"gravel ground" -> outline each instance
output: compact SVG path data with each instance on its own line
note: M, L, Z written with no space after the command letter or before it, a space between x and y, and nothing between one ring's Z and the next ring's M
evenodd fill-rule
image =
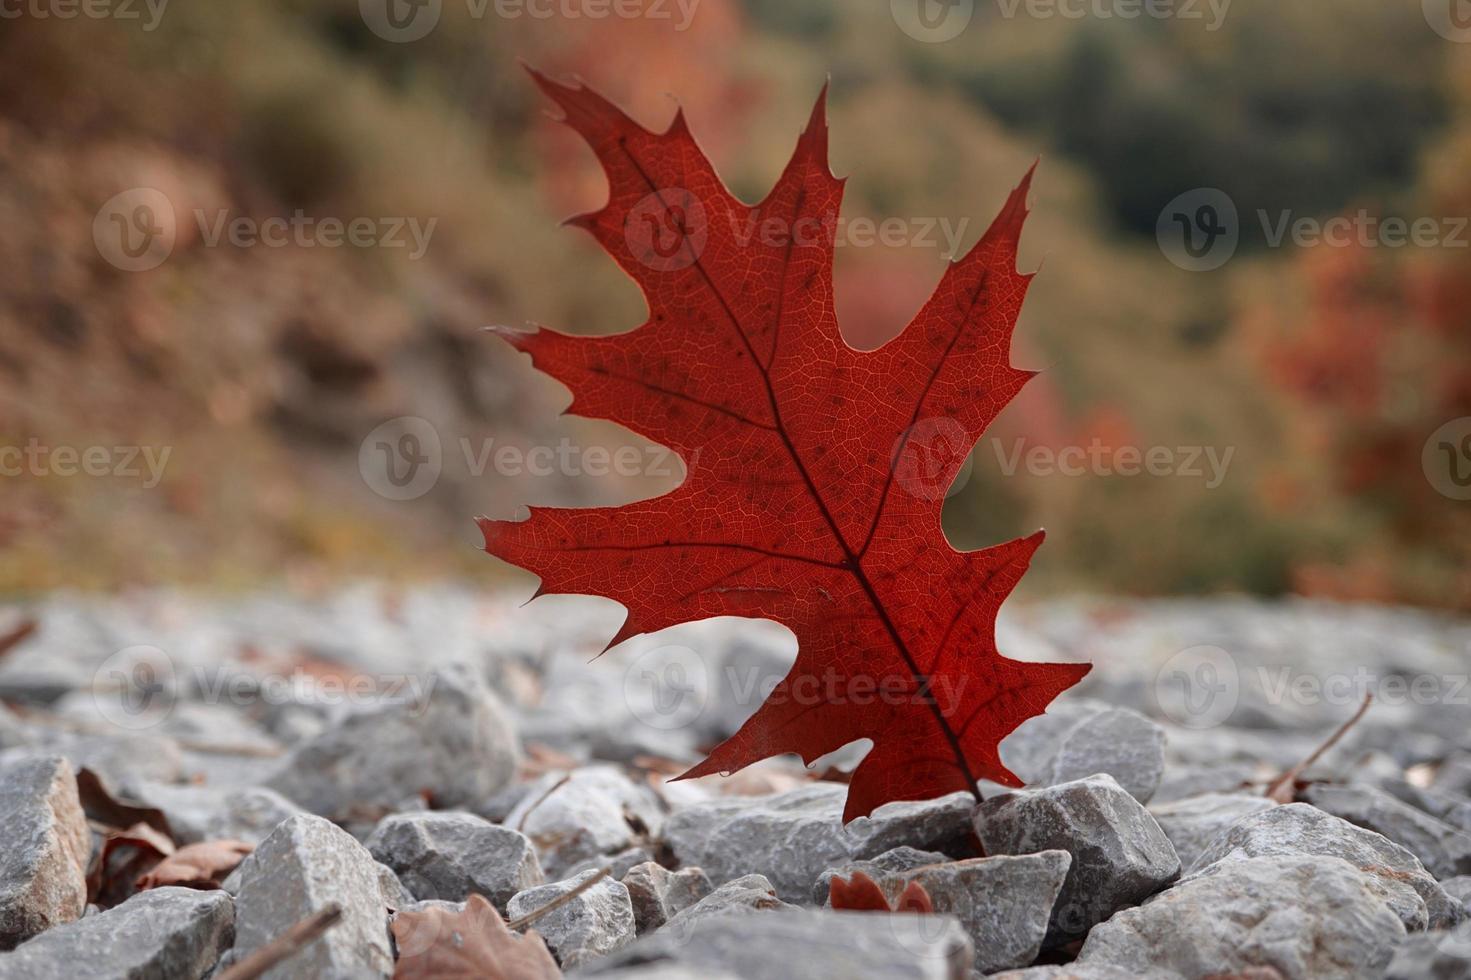
M1349 978L1471 977L1471 622L1410 611L1304 602L1060 600L1009 606L997 631L1002 651L1019 660L1092 660L1090 678L1003 743L1002 758L1030 787L890 805L843 828L841 776L865 751L849 745L805 771L794 759L769 760L724 780L666 781L739 726L793 660L791 636L768 623L716 620L637 639L595 660L620 618L614 605L595 600L498 596L445 587L402 591L366 584L310 600L276 594L217 600L168 592L107 599L66 595L0 608L0 635L32 624L0 662L0 977L202 977L219 975L326 905L340 906L342 920L267 977L385 977L407 973L434 937L390 927L402 912L460 907L478 894L512 920L592 882L532 925L567 973L621 977L812 977ZM224 839L255 847L239 867L135 894L134 857ZM861 869L893 900L915 881L932 897L934 915L831 911L826 883ZM1357 712L1368 693L1375 699L1366 716L1274 803L1263 790Z

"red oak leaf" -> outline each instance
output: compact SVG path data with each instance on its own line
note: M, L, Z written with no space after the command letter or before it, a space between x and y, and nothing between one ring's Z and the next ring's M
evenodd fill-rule
M791 160L766 200L748 207L725 188L678 113L664 133L649 132L585 86L561 84L531 73L597 155L611 184L607 206L569 221L592 235L644 290L649 321L627 334L581 338L543 329L501 335L573 392L570 414L613 421L679 452L688 467L684 483L663 496L616 508L533 509L525 522L480 521L488 552L540 575L539 593L593 594L623 603L628 617L608 647L632 636L718 615L767 618L789 627L800 647L793 669L741 729L682 777L732 772L771 755L795 752L808 762L858 738L874 744L851 778L844 822L886 803L975 790L979 778L1020 787L997 755L1000 740L1086 674L1089 665L1020 663L1001 657L994 642L995 616L1042 540L1042 532L982 551L957 553L942 535L941 510L946 492L983 431L1033 374L1010 366L1010 339L1030 278L1015 269L1031 174L1012 194L989 231L966 256L948 267L936 291L900 336L877 350L858 351L844 343L833 312L832 264L842 183L828 169L824 98L820 98Z
M879 884L863 872L854 872L849 881L835 875L829 882L829 906L836 910L933 913L933 903L927 891L919 881L909 881L892 907Z

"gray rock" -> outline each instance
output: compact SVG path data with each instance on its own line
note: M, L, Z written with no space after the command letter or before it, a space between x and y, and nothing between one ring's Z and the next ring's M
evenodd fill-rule
M312 812L343 822L379 819L410 795L424 795L437 807L465 806L482 801L512 780L518 757L515 736L503 707L476 670L463 664L437 668L419 698L393 699L351 711L326 730L296 747L267 785Z
M429 812L396 815L384 818L365 843L373 857L395 871L409 892L419 899L434 898L462 902L471 894L481 894L503 912L512 895L545 882L531 840L517 831L495 825L466 812Z
M1198 978L1212 976L1280 976L1288 980L1365 980L1381 976L1406 932L1402 923L1385 905L1360 872L1339 858L1277 856L1222 862L1188 878L1138 908L1125 909L1092 930L1077 959L1077 966L1131 971L1135 976L1155 978Z
M144 781L166 782L179 780L183 774L183 759L181 750L174 740L162 736L133 732L119 731L105 735L68 736L57 740L46 749L63 755L69 760L74 770L85 768L92 770L114 785L130 793L135 786Z
M672 931L689 929L693 924L706 918L782 910L795 911L796 907L783 902L777 896L771 883L762 875L754 874L736 879L718 887L694 904L671 917L664 928Z
M1191 868L1206 849L1223 831L1247 816L1273 808L1275 804L1263 797L1240 794L1210 794L1151 806L1150 811L1175 848L1184 868Z
M1211 794L1239 794L1245 792L1248 785L1258 778L1258 764L1250 761L1222 761L1198 763L1168 763L1159 785L1150 802L1156 805Z
M1445 760L1437 772L1431 787L1435 792L1450 796L1471 797L1471 752L1458 752Z
M635 866L656 860L654 855L648 847L639 846L630 848L611 855L599 855L585 859L569 868L564 877L573 877L587 870L607 869L612 877L620 880Z
M637 976L705 977L731 975L749 980L797 976L807 980L968 980L973 956L970 939L955 920L946 916L895 915L878 918L873 913L795 909L780 914L706 917L681 930L659 929L590 968L588 975L619 975L623 970L636 971Z
M1112 706L1105 702L1078 698L1064 698L1051 704L1043 714L1027 719L1000 743L999 753L1003 764L1026 783L1038 783L1046 779L1053 760L1070 731L1091 717L1111 710Z
M802 903L811 899L815 882L823 871L857 860L868 860L901 845L933 850L956 856L974 856L968 819L975 800L967 793L958 793L921 803L892 803L879 808L869 817L857 818L845 827L840 823L847 787L830 783L819 783L771 796L716 799L678 809L665 822L663 838L680 865L702 867L716 885L752 872L767 876L784 902Z
M1067 732L1049 767L1045 782L1051 785L1074 781L1099 773L1111 775L1128 792L1142 803L1148 803L1158 787L1165 767L1165 734L1162 727L1137 712L1126 709L1111 709L1088 716Z
M1244 818L1222 833L1196 858L1189 870L1194 873L1220 861L1233 859L1302 856L1330 856L1342 859L1370 878L1372 886L1410 931L1456 924L1464 918L1464 909L1450 897L1409 850L1375 833L1303 803L1273 808Z
M649 787L637 784L613 767L595 766L576 770L569 774L549 773L537 780L505 820L506 825L522 831L534 842L547 877L562 878L581 862L628 849L660 831L663 815L656 796Z
M394 970L377 862L359 842L324 818L299 814L282 823L240 866L236 902L236 954L246 956L304 918L334 902L343 909L343 919L314 944L265 975L272 980L318 977L340 980L390 976Z
M634 912L627 887L611 878L605 878L566 904L537 919L534 928L544 939L548 947L564 968L573 969L623 947L634 939L636 932ZM535 911L598 873L589 871L573 879L539 886L519 893L509 901L508 916L513 919Z
M25 978L29 980L138 980L149 977L192 980L204 977L233 942L234 903L225 892L168 887L138 893L114 908L49 930L0 957L0 978Z
M1471 873L1471 836L1413 807L1374 787L1360 785L1346 786L1319 785L1310 787L1302 793L1307 802L1339 817L1380 834L1410 850L1436 878L1448 878Z
M15 713L0 703L0 750L5 750L23 747L31 744L34 740L34 735Z
M1459 876L1440 883L1445 891L1454 899L1471 909L1471 876Z
M1386 980L1461 980L1471 976L1471 922L1452 931L1435 932L1412 936L1398 948L1385 976Z
M163 784L146 782L136 787L137 800L164 811L176 842L185 844L217 839L238 839L257 845L284 820L303 811L280 794L263 787L240 789L223 789L207 786Z
M862 872L876 881L882 881L888 876L930 865L950 861L949 857L938 852L918 850L910 847L898 847L877 856L869 860L848 862L840 867L826 870L819 876L812 892L813 905L826 905L830 896L830 882L835 877L850 879L855 872Z
M1380 787L1398 799L1465 833L1471 833L1471 799L1447 795L1417 787L1402 779L1396 779L1380 781Z
M1071 864L1071 856L1064 851L1046 851L1036 855L986 857L934 865L894 876L902 882L918 881L930 896L935 912L954 916L971 937L976 955L975 970L984 973L1030 965L1039 955L1054 907Z
M380 897L385 907L391 910L403 909L415 903L416 899L391 867L378 862L377 867L379 890Z
M50 928L80 918L85 907L87 894L85 871L90 855L91 835L79 802L73 769L64 758L54 756L23 760L0 770L0 949L9 949Z
M988 855L1020 855L1060 849L1074 856L1062 891L1053 909L1045 945L1054 946L1086 935L1089 929L1122 908L1134 905L1173 882L1180 874L1180 861L1170 842L1152 816L1110 776L1099 775L1053 787L1017 792L984 801L975 811L975 828Z
M641 934L660 927L672 916L688 908L712 892L711 881L699 867L671 871L651 861L632 867L621 879L628 890L635 917L637 932Z
M1033 967L1025 969L1004 971L990 975L990 980L1139 980L1138 975L1130 971L1101 965L1085 966L1075 962L1064 966L1053 965ZM1259 980L1274 980L1270 976Z

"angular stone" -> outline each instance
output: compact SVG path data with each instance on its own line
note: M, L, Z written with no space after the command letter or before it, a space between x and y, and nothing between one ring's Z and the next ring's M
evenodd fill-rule
M636 931L634 914L628 890L623 884L610 878L605 878L568 903L536 919L534 927L563 967L570 970L614 951L633 941ZM589 870L576 878L536 887L517 894L508 903L508 916L513 919L534 912L598 873Z
M763 875L751 874L725 883L697 902L669 919L665 928L669 930L686 930L695 923L706 918L782 910L795 911L796 907L780 901L770 882Z
M1078 780L1099 773L1111 775L1128 792L1142 803L1149 803L1159 785L1165 766L1164 750L1165 734L1162 727L1137 712L1126 709L1109 709L1087 717L1067 732L1049 767L1045 781L1052 785Z
M425 796L440 808L478 804L513 779L518 756L517 741L505 711L476 669L461 664L437 668L418 699L390 700L352 710L327 729L295 748L267 784L307 810L340 821L376 821L411 795Z
M1184 869L1190 869L1202 853L1223 831L1249 815L1270 809L1277 804L1259 795L1231 794L1210 794L1151 806L1150 811L1175 848Z
M337 980L391 976L394 966L389 942L387 914L380 888L379 865L359 842L324 818L300 814L282 823L239 867L236 903L236 955L244 957L286 931L295 923L334 902L343 909L343 919L316 942L265 976L278 980L301 977L322 977Z
M137 980L148 977L193 980L204 977L233 942L234 904L226 892L167 887L137 893L116 907L49 930L0 957L0 978L25 978L29 980Z
M970 939L955 920L947 916L892 915L880 918L869 912L795 909L769 914L706 917L691 923L687 930L657 930L588 969L587 975L616 975L626 967L638 976L775 978L800 976L805 980L968 980L973 956Z
M220 839L242 840L257 845L284 820L303 811L279 793L263 787L239 789L222 789L206 786L162 784L148 782L137 787L138 801L163 811L177 843L184 844Z
M988 855L1020 855L1060 849L1074 856L1062 891L1054 907L1044 945L1054 946L1086 935L1089 929L1122 908L1136 904L1177 879L1182 868L1172 845L1151 815L1110 776L1100 775L1052 787L1013 793L986 800L975 811L976 830Z
M1471 799L1441 794L1415 786L1402 779L1380 781L1380 787L1401 801L1426 813L1462 832L1471 833Z
M1464 910L1439 884L1411 852L1379 834L1350 823L1307 804L1293 804L1275 807L1243 818L1220 835L1197 857L1188 870L1193 873L1223 860L1288 856L1328 856L1341 858L1373 880L1371 884L1410 931L1443 927L1458 923L1465 917Z
M587 858L569 868L564 877L573 877L587 870L607 869L613 878L620 880L633 868L641 864L654 861L654 855L648 847L637 846L609 855L599 855Z
M1345 786L1315 785L1304 791L1303 796L1306 801L1349 822L1376 832L1403 846L1416 855L1431 874L1440 879L1471 873L1471 836L1413 807L1374 787L1359 785Z
M1068 698L1053 702L1044 713L1026 720L1000 743L999 753L1003 764L1026 783L1033 784L1046 779L1053 760L1070 731L1093 716L1111 710L1112 706L1105 702L1079 698Z
M1462 797L1471 797L1471 752L1458 752L1443 762L1430 788L1439 794Z
M1258 766L1255 762L1237 760L1209 763L1169 763L1150 802L1155 805L1211 794L1223 794L1234 795L1248 792L1247 788L1258 776Z
M50 928L80 918L88 899L85 872L90 857L91 837L79 800L75 778L70 764L60 756L23 759L0 770L0 949L9 949Z
M413 904L417 901L392 868L378 861L377 868L380 897L385 907L391 910L400 910Z
M1459 980L1471 976L1471 922L1452 931L1435 932L1412 936L1399 946L1385 976L1385 980Z
M825 905L829 902L831 881L835 876L850 880L854 873L860 872L879 882L889 876L934 864L950 861L949 857L938 852L918 850L910 847L898 847L867 860L847 862L840 867L826 870L819 876L813 890L812 901L814 905Z
M1091 931L1077 959L1077 967L1125 970L1139 977L1281 976L1285 980L1367 980L1381 976L1406 934L1402 922L1385 905L1358 870L1339 858L1274 856L1222 862L1184 880L1137 908L1125 909Z
M1037 854L987 857L928 866L893 876L903 882L919 882L930 896L935 912L954 916L971 937L976 955L975 970L984 973L1030 965L1039 955L1055 903L1063 887L1072 857L1064 851L1045 851Z
M576 770L569 774L548 773L536 782L506 818L506 825L524 832L536 845L542 866L550 878L560 879L581 862L620 851L642 842L648 835L656 834L662 824L662 813L656 797L648 787L635 783L614 767L596 766Z
M689 907L711 893L713 889L708 877L699 867L671 871L652 861L636 865L620 879L628 890L635 917L637 932L641 934L660 927L671 917Z
M532 842L523 834L464 812L430 812L394 815L383 819L364 843L373 857L394 871L412 895L419 899L465 900L471 894L481 894L503 912L512 895L545 882Z
M720 798L678 809L666 820L663 837L680 865L702 867L716 886L751 872L767 876L784 902L810 902L817 877L824 871L857 860L867 860L900 846L939 851L957 857L974 856L968 819L975 799L963 792L920 803L891 803L879 808L869 817L857 818L844 827L841 819L847 787L831 783L818 783L766 797Z

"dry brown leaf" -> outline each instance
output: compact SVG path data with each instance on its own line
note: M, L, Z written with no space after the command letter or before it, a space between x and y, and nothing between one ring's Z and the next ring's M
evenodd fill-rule
M393 919L392 932L400 952L393 980L555 980L563 975L541 937L532 931L520 936L510 930L491 903L480 895L470 895L462 911L454 912L439 906L423 912L399 912Z
M116 797L94 771L83 767L76 772L78 793L83 810L88 819L113 828L128 828L140 823L145 824L162 835L172 840L173 834L166 817L160 809L144 806Z
M239 840L216 840L187 845L168 856L150 871L140 876L136 882L140 891L170 885L206 889L218 888L223 879L253 850L253 845Z
M88 901L104 909L116 906L135 892L137 878L176 851L174 841L146 824L137 823L127 829L100 828L103 838L87 877Z

